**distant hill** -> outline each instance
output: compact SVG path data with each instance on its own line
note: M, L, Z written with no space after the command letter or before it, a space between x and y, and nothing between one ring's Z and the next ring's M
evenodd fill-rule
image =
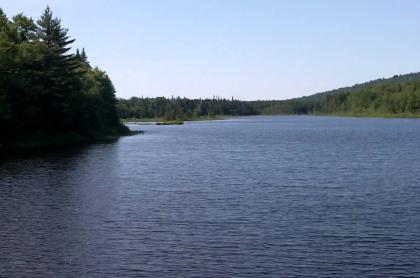
M143 119L186 120L208 118L225 115L232 115L236 116L253 115L326 114L360 116L413 117L420 116L420 73L411 73L403 75L396 75L391 78L383 78L356 85L323 92L308 96L286 100L244 101L232 99L221 99L217 98L209 99L165 98L161 97L153 98L143 98L133 97L129 99L118 99L118 114L121 119Z
M420 73L410 73L402 75L396 75L390 78L383 78L374 80L364 83L323 92L308 96L280 101L254 101L250 102L251 106L261 114L327 114L373 116L420 116Z
M415 81L420 80L420 72L412 73L400 75L395 75L390 78L381 78L366 82L360 84L356 84L352 86L344 87L323 92L318 93L308 96L299 98L302 99L308 98L312 99L334 94L341 93L345 93L357 91L368 87L381 85L385 85L399 83L403 83Z

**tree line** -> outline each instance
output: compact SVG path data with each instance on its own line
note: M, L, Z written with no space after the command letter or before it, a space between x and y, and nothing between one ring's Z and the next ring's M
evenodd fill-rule
M119 99L117 107L120 118L127 119L140 119L149 118L171 120L181 120L196 119L202 117L214 118L218 115L234 115L238 116L243 115L254 115L258 113L255 110L249 103L233 99L214 98L210 99L203 99L173 98L156 97L158 98L143 98L133 97L129 99Z
M35 135L44 134L51 135L74 134L84 137L91 137L101 133L124 129L120 123L116 108L115 89L110 79L105 72L96 67L94 68L89 64L85 50L71 53L71 44L75 41L69 37L67 29L63 28L60 19L54 17L52 12L48 6L37 21L22 14L15 15L10 20L0 8L0 126L2 130L0 137L0 144L5 144Z
M420 72L403 75L398 75L387 79L383 78L352 86L333 90L304 97L286 100L275 100L243 101L232 99L215 98L211 99L163 98L143 98L133 97L129 99L118 99L118 116L124 119L135 118L139 119L150 118L156 118L170 120L183 120L204 117L214 117L218 115L242 116L247 115L294 115L317 114L341 114L352 115L379 116L420 115Z
M260 114L336 114L378 116L420 115L420 73L412 73L404 75L397 75L391 78L374 80L361 84L357 84L351 87L342 88L310 96L282 101L256 101L251 103L251 106L255 108Z

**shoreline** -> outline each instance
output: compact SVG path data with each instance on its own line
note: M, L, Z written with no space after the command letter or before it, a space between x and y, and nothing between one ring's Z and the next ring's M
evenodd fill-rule
M222 120L226 118L227 117L233 117L235 116L225 115L217 115L214 117L209 117L207 116L190 118L175 120L169 120L162 118L130 118L122 119L120 120L124 123L159 123L172 122L176 122L185 121L183 122L192 121L196 121L217 120Z
M124 125L119 127L105 131L104 132L89 136L85 136L70 132L63 134L55 135L39 133L30 136L22 140L22 139L16 141L8 144L0 144L0 152L5 151L24 151L29 150L52 149L60 149L58 148L86 145L97 143L108 143L116 141L121 137L138 135L145 133L142 131L135 131L131 130L126 126Z
M379 113L316 113L312 114L308 114L306 115L319 116L326 116L343 117L364 118L374 118L393 119L418 119L420 118L420 114L411 114L403 113L399 114Z
M304 116L329 117L358 118L372 118L395 119L420 119L420 114L402 114L374 113L314 113L310 114L268 114L246 115L219 115L214 118L212 117L204 117L181 120L186 122L193 121L204 121L225 120L239 118L253 117L276 116ZM167 125L164 123L178 122L182 121L170 121L161 119L147 118L143 119L133 118L131 119L121 119L122 122L126 124L151 125Z
M19 140L10 144L0 143L0 152L9 151L20 151L46 149L57 149L67 147L86 145L97 143L108 143L116 141L121 137L138 135L144 133L144 131L134 131L129 129L125 124L147 125L181 125L189 121L207 121L224 120L240 118L254 117L285 116L283 117L294 116L332 117L353 118L363 118L367 119L371 118L384 119L420 119L420 114L383 114L379 113L375 114L365 113L314 113L312 114L270 114L248 115L239 116L223 115L218 115L215 117L204 117L189 119L182 121L173 121L145 118L147 119L121 119L122 126L97 134L90 136L84 136L70 132L65 134L55 135L44 134L40 133L29 136L23 140Z

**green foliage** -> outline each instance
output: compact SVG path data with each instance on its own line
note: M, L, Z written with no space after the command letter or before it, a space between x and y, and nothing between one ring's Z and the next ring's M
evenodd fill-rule
M412 73L405 75L397 75L388 79L380 79L361 84L317 94L305 97L282 101L254 101L249 104L262 114L328 114L373 116L378 115L400 116L420 114L420 73Z
M8 133L2 132L0 136L0 144L11 143L30 137L35 134L45 134L51 136L73 133L79 136L93 136L110 129L117 130L121 125L118 119L116 108L115 90L111 81L104 71L90 68L85 50L80 54L78 50L76 54L70 53L71 46L74 40L69 38L67 29L63 28L59 19L54 17L48 6L38 21L34 21L20 13L9 20L5 14L0 10L0 127Z
M263 115L294 114L298 115L305 114L335 114L339 115L388 116L420 116L420 73L413 73L405 75L397 75L388 79L380 79L344 88L334 90L305 97L280 101L276 100L258 101L244 101L221 99L198 99L192 100L184 98L133 98L126 100L122 99L118 100L118 113L121 118L162 118L168 120L185 120L203 117L214 117L218 115Z
M157 122L156 125L182 125L185 123L182 121L166 121L162 122Z
M205 117L214 118L218 115L230 115L234 116L247 115L254 115L258 112L246 102L232 99L232 100L216 98L210 99L199 99L175 98L168 99L163 97L153 98L141 98L133 97L127 100L123 99L118 100L118 112L120 117L125 119L130 118L135 118L139 119L146 118L162 118L166 120L180 120L180 121Z

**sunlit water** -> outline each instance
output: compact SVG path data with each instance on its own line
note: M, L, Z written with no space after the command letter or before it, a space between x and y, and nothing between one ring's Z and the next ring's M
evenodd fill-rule
M163 277L226 277L337 276L342 277L379 276L420 276L420 119L364 119L303 117L254 117L206 122L189 122L182 126L131 125L132 129L146 130L146 134L122 138L117 143L92 145L83 148L22 155L2 155L0 166L0 276L13 277L116 277L144 276Z

